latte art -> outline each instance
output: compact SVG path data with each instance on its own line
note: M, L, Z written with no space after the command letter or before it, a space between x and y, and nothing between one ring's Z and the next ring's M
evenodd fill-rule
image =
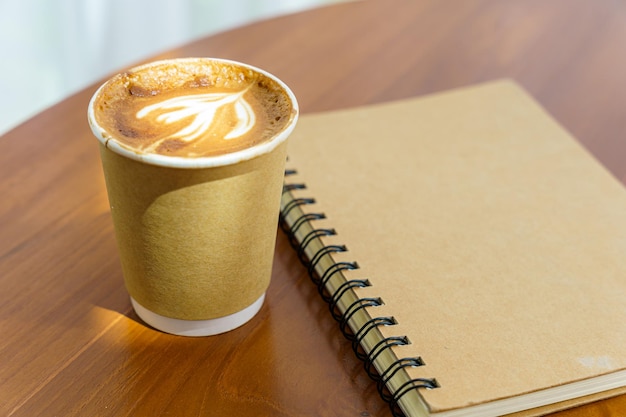
M163 141L173 138L179 139L185 142L190 142L210 133L211 129L216 123L216 114L220 108L232 105L236 119L236 124L223 136L223 140L229 140L243 136L254 127L256 119L253 109L243 96L247 90L235 93L225 92L188 95L171 98L145 107L136 113L136 117L141 119L153 112L161 113L154 120L166 124L176 123L188 118L191 120L189 124L180 130L151 144L150 149L157 149Z
M226 61L192 58L173 61L162 61L135 68L130 71L117 75L103 85L93 100L96 121L103 131L104 145L122 148L132 155L157 155L187 158L201 158L237 153L268 144L290 125L297 115L293 100L280 82L267 74L242 64Z

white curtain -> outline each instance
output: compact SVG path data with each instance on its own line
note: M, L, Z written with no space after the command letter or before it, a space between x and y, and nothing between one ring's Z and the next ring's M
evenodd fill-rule
M0 0L0 110L0 134L16 124L57 101L105 76L166 49L172 48L196 38L244 24L250 21L336 2L343 0Z

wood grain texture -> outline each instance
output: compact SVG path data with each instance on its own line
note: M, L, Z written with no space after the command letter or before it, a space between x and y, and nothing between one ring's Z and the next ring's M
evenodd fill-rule
M96 84L53 106L0 138L0 334L0 416L197 416L201 415L276 416L385 416L391 415L315 291L284 236L279 233L272 282L265 307L253 321L239 329L218 337L194 339L166 335L144 326L132 311L122 281L96 142L87 125L86 108ZM469 0L451 3L434 0L367 0L347 3L265 21L203 39L154 57L213 56L240 60L267 69L293 87L304 113L399 99L503 77L514 78L527 89L622 182L626 182L626 141L623 137L626 127L626 2L615 0ZM626 412L626 397L617 398L557 414L562 417L617 416Z

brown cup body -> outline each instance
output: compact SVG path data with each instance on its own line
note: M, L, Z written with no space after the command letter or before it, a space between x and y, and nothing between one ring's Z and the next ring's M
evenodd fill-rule
M100 149L116 236L126 285L131 297L148 309L162 316L187 320L206 320L232 314L250 305L266 291L270 281L286 155L286 141L270 152L232 165L193 169L172 168L143 163L123 156L100 145Z

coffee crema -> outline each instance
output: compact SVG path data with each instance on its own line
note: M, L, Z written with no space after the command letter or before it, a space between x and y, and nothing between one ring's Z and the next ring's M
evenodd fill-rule
M153 154L191 158L223 155L239 151L270 141L288 125L296 111L284 90L276 81L250 68L226 61L202 59L189 59L173 63L165 61L143 66L114 77L104 85L98 93L93 104L95 119L106 134L106 144L113 139L121 146L139 154Z

